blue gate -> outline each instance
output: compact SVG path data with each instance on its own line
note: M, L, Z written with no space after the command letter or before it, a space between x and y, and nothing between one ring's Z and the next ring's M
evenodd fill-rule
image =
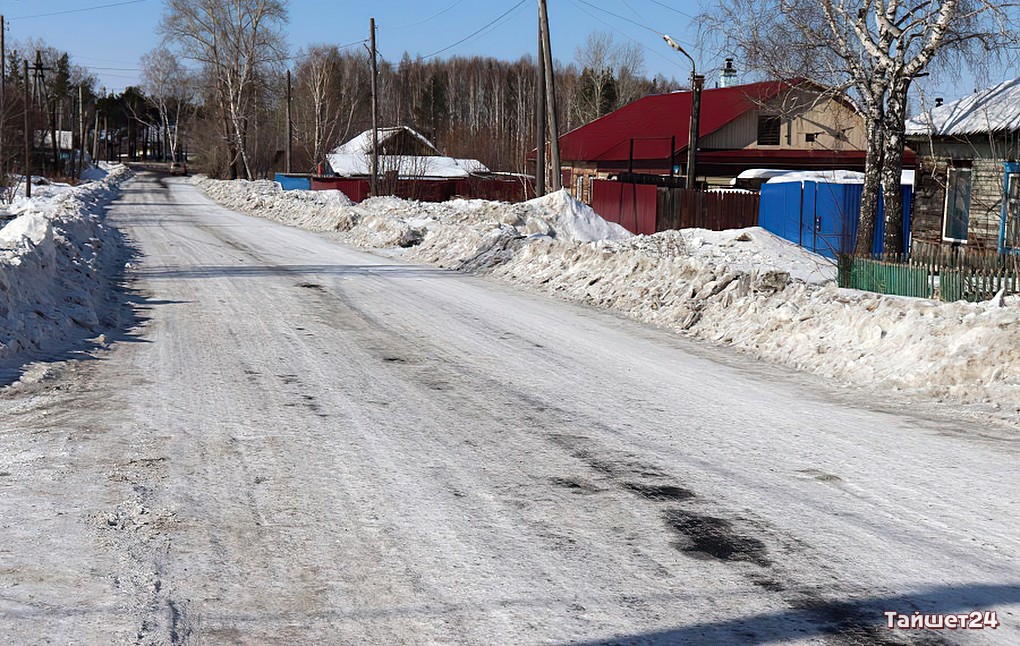
M821 255L832 258L843 253L851 253L855 246L863 188L863 184L843 184L809 181L801 182L767 183L762 186L759 216L759 225L774 234ZM903 208L904 248L898 252L905 253L909 248L909 240L912 194L911 186L903 186ZM876 254L883 252L884 218L884 204L880 198L873 250Z

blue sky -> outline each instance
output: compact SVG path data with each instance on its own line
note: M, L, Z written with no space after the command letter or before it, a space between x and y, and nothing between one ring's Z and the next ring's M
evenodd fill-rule
M367 36L369 17L376 17L380 52L384 58L397 63L406 50L413 56L440 52L438 56L478 54L513 60L536 49L537 15L536 0L432 0L428 2L405 0L291 0L288 39L292 53L311 43L349 44ZM17 40L25 37L42 38L53 47L70 52L75 61L92 69L108 89L118 91L138 81L138 58L159 43L156 28L163 9L163 0L0 0L0 11L8 20L7 38ZM564 62L572 61L576 49L591 31L609 31L619 42L636 42L644 48L646 72L685 80L689 74L688 63L664 44L658 34L666 32L689 48L711 84L726 55L722 52L698 52L693 46L698 30L691 17L699 12L699 0L549 0L554 56ZM940 95L952 100L975 90L967 75L963 80L937 78L918 80L929 96ZM1007 68L989 83L1013 77L1020 72ZM506 13L504 17L472 37L478 31Z
M290 0L289 44L293 52L309 44L325 43L346 44L368 36L369 17L376 17L380 52L386 59L397 63L404 53L427 55L442 50L467 37L509 11L503 19L476 36L438 55L478 54L513 60L536 49L537 2L526 0L514 9L519 0L433 0L428 2L404 0L363 1L337 0ZM118 90L137 81L138 58L157 44L156 27L163 9L163 0L0 0L0 11L8 20L7 38L39 37L56 48L68 51L77 62L93 69L107 88ZM563 61L573 60L576 47L594 30L609 31L621 42L631 39L643 45L648 72L686 79L690 67L653 32L664 32L691 44L695 33L690 16L698 12L698 2L669 0L549 0L554 56ZM698 64L703 67L721 66L720 56L711 56ZM120 6L88 9L113 3Z

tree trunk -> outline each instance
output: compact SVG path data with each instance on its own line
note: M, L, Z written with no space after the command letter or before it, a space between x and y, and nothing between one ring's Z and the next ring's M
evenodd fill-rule
M878 213L879 196L881 189L881 176L883 164L883 145L884 141L881 104L870 109L867 118L867 146L865 164L865 173L858 230L854 254L863 257L870 256L872 252Z
M905 127L909 79L896 84L889 94L885 112L885 135L883 146L882 186L885 214L885 231L883 252L888 253L899 254L904 252L903 208L903 195L901 181L905 140Z

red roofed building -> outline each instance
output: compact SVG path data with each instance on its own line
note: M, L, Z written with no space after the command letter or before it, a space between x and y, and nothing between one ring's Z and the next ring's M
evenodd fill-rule
M728 186L731 180L749 169L819 170L837 169L864 170L865 125L863 116L847 101L832 96L814 83L799 81L774 81L703 90L700 120L697 171L699 183ZM579 198L590 202L590 181L628 173L658 176L685 175L690 119L691 95L690 91L647 96L560 137L565 184Z

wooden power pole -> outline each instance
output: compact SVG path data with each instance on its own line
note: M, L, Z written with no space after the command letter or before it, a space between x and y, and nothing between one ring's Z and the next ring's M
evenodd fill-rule
M377 195L378 169L378 91L377 50L375 20L371 17L370 24L371 74L371 106L372 128L372 144L370 178L370 191L373 196Z
M562 189L562 176L559 144L557 106L556 107L554 72L551 54L550 33L546 0L539 0L539 20L541 37L543 45L543 55L545 66L546 96L546 107L548 123L550 147L550 173L549 182L552 190L556 191Z
M31 198L31 140L32 134L30 126L30 111L31 106L29 92L28 62L27 59L23 61L24 85L24 168L26 183L25 194L26 198Z
M85 111L83 87L80 83L78 90L79 116L79 128L78 149L76 152L78 158L77 177L80 181L84 168L84 154L86 146L86 140L87 134L85 122Z
M540 197L545 195L546 189L546 120L545 97L546 89L544 55L544 42L540 26L538 44L538 60L536 86L536 122L537 129L536 164L536 196Z
M99 114L98 103L95 112L95 120L93 132L92 157L94 163L99 160Z
M286 147L285 169L286 173L292 173L292 151L293 135L292 112L292 97L291 72L288 68L286 75L287 90L286 99L287 142ZM316 164L319 161L315 160Z

